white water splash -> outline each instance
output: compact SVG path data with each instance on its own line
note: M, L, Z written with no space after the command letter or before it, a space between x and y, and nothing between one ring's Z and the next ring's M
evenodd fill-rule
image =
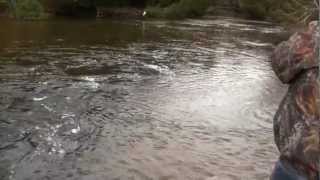
M76 134L80 132L80 126L78 126L78 127L71 130L72 135L73 134Z
M87 81L86 86L87 84L90 88L95 89L99 88L100 84L99 86L99 83L96 82L96 78L86 76L86 77L81 78L82 80Z
M162 66L149 64L145 64L144 66L151 69L158 71L160 74L164 74L169 75L174 73L171 71L170 70L167 66Z
M42 101L48 98L49 97L45 96L43 97L35 97L34 96L33 101Z

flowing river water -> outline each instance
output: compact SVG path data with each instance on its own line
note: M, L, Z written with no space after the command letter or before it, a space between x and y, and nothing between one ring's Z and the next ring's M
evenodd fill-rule
M267 180L278 155L273 139L272 122L273 116L286 90L272 72L269 57L274 45L287 36L283 28L271 23L220 17L206 17L200 20L162 21L72 20L64 19L35 22L17 22L1 19L0 42L0 179L9 180L164 180Z

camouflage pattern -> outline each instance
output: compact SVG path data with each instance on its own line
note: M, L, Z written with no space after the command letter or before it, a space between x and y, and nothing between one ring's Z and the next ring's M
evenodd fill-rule
M272 56L272 66L274 71L283 83L289 84L289 88L285 97L281 103L277 112L274 118L274 131L275 141L282 157L288 160L297 171L303 175L309 180L315 180L320 167L319 165L320 157L320 104L319 100L320 96L320 86L318 77L319 73L319 29L318 22L312 22L306 31L294 34L289 40L280 44L275 50Z

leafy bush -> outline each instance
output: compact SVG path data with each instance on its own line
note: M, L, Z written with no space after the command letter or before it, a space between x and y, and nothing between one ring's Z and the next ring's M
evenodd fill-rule
M164 9L163 14L164 12L163 16L166 18L171 19L181 19L187 17L187 11L186 7L180 5L180 3L176 3Z
M270 14L273 15L273 19L274 19L281 22L298 22L302 23L307 22L311 20L315 20L318 19L319 5L319 1L307 0L283 0L285 1L278 2L274 2L274 4L270 10Z
M129 0L95 0L95 3L99 6L114 7L118 7L129 6L131 1Z
M262 19L271 18L279 22L304 22L312 19L316 19L318 16L318 9L316 8L318 0L312 1L314 0L239 0L240 9L250 17L256 19Z
M161 8L157 6L151 6L147 7L145 11L147 12L147 17L152 18L163 18L163 8Z
M15 8L14 11L16 18L21 19L39 19L44 17L44 12L43 8L41 4L38 0L18 0Z
M252 0L240 0L240 9L246 14L250 17L256 19L265 19L267 16L267 12L269 7L268 6L268 1L264 0L260 1Z
M163 8L167 7L173 4L174 3L176 3L180 1L178 0L148 0L148 5L151 6L155 6Z
M0 14L5 12L8 8L8 5L6 1L2 0L0 0Z
M190 17L198 17L204 15L207 9L209 4L209 0L196 0L198 1L192 0L181 0L177 2L172 1L170 2L175 2L174 3L170 5L163 8L161 5L159 5L155 7L151 7L147 8L148 17L156 17L172 19L180 19Z
M198 1L190 0L182 0L180 3L181 5L185 10L189 18L190 17L195 17L204 15L206 11L207 10L209 5L209 1L207 0L196 0Z

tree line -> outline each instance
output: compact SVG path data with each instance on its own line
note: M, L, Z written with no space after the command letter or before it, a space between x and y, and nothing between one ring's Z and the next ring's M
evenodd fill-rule
M208 7L229 3L237 7L236 11L247 16L247 17L255 19L267 19L282 22L304 22L309 20L318 18L319 0L1 0L7 2L11 15L19 19L32 19L43 18L46 14L61 15L72 15L77 14L90 15L94 16L98 7L118 8L133 7L143 9L147 12L147 17L158 18L176 18L197 17L202 16L207 12Z

